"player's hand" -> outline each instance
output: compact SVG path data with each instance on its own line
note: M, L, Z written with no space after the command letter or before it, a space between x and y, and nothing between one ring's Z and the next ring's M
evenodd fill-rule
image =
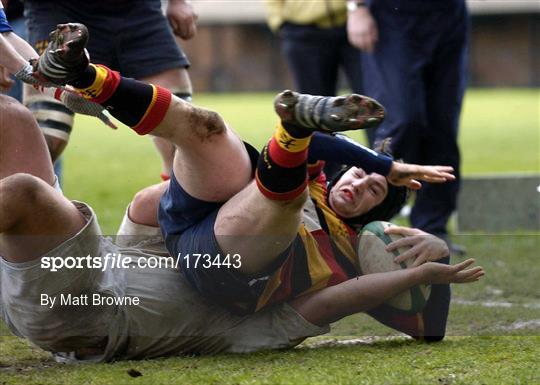
M174 34L185 40L193 38L197 31L196 20L197 22L198 17L189 3L184 0L170 0L167 9L166 14Z
M390 172L387 177L388 182L397 186L405 186L411 189L416 190L420 189L422 185L419 180L431 183L443 183L449 181L455 180L455 177L452 173L454 169L450 166L426 166L396 162L394 161Z
M116 129L117 127L105 113L105 109L101 105L86 99L70 87L68 87L61 89L48 89L43 92L50 95L61 101L65 106L75 113L96 117L112 129Z
M7 92L11 88L14 83L15 82L11 79L9 71L4 67L0 66L0 92Z
M454 265L450 265L434 262L428 262L418 267L419 270L422 275L422 282L429 284L468 283L477 281L486 274L482 267L467 268L476 261L473 259L468 259L460 263Z
M350 44L365 52L372 53L378 40L378 30L376 22L367 7L361 7L348 13L347 28L348 39Z
M430 261L436 261L449 255L449 250L445 241L433 235L418 229L398 226L390 226L383 231L387 234L400 235L404 237L390 243L386 247L386 251L392 252L402 247L408 247L408 250L402 253L395 258L393 262L400 263L411 258L415 258L412 266L415 267Z

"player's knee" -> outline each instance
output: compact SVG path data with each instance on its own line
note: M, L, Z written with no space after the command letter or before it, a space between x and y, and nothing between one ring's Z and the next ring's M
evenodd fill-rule
M38 197L38 183L37 178L31 175L22 173L17 173L6 177L0 180L0 192L2 211L6 208L9 210L9 215L2 216L1 223L2 232L8 232L12 230L19 224L22 219L28 216L28 213L35 211L35 202Z
M163 87L169 90L175 95L187 101L191 101L183 97L183 95L189 95L189 99L191 98L192 90L192 86L188 71L186 68L172 68L174 69L169 69L154 75L145 77L139 80Z
M17 100L7 95L3 94L0 93L0 108L4 109L5 108L9 105L18 104Z
M2 179L2 199L9 199L14 198L14 204L21 204L27 206L32 206L39 198L43 185L38 178L30 174L24 173L16 173Z
M16 140L29 140L40 132L39 131L36 121L30 111L19 102L12 98L4 95L0 95L0 143L9 143L8 137L13 137L18 139Z
M28 109L15 99L9 96L0 94L0 115L2 119L0 119L0 127L2 131L9 130L15 130L19 131L24 129L25 124L23 123L27 120L33 120L32 115Z
M206 111L207 123L207 129L210 135L211 134L220 134L225 132L226 125L222 117L217 112L213 111Z
M196 136L201 140L205 140L220 135L224 135L226 132L226 126L224 120L217 112L198 108L193 108L191 113L188 117L188 124L193 129Z
M130 204L129 211L129 216L132 221L138 224L153 226L157 226L157 211L161 194L157 190L152 187L150 187L137 192L134 196Z

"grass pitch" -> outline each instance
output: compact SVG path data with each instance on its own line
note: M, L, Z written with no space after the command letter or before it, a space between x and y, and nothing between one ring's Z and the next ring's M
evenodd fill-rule
M9 334L4 325L0 325L0 384L251 384L516 384L540 384L538 365L540 338L540 292L538 288L540 235L514 234L456 235L458 243L462 243L487 271L484 281L470 285L453 287L453 299L448 328L449 336L443 343L428 345L393 336L393 332L364 315L351 316L333 325L332 335L309 341L297 349L283 352L266 352L249 355L220 355L212 357L181 357L148 361L68 366L54 363L48 354ZM89 202L97 212L104 233L113 234L132 195L140 188L159 181L160 164L150 140L138 137L124 127L115 132L91 119L79 118L65 157L65 192L68 197ZM539 90L470 90L466 96L460 135L464 174L514 172L539 172ZM244 139L259 147L271 136L274 123L271 94L243 94L239 95L196 95L196 103L219 111ZM143 374L135 379L127 372ZM356 139L363 139L363 134L355 134Z

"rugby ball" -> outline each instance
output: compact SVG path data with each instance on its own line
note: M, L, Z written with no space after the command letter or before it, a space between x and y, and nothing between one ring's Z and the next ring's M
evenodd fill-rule
M394 258L409 248L403 247L391 252L385 250L386 245L402 237L398 235L389 235L384 233L384 229L393 225L388 222L376 221L370 223L363 227L359 235L357 252L360 270L363 275L377 273L399 270L408 268L414 261L412 258L398 264L394 262ZM424 308L431 291L430 285L418 285L400 294L386 302L387 305L397 310L412 314L419 312Z

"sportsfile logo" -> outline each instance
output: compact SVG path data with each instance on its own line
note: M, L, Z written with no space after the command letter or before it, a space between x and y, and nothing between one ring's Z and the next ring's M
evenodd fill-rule
M144 258L133 258L130 256L125 256L120 253L108 253L103 256L94 256L88 255L83 257L79 256L75 257L71 256L65 257L43 257L41 260L41 268L55 272L62 269L98 269L102 271L109 269L151 268L178 268L179 264L179 260L171 257L151 256Z
M41 259L41 268L46 269L52 272L56 272L62 269L98 269L102 271L109 269L131 269L135 268L166 269L166 268L177 269L181 267L188 269L232 268L237 269L241 267L241 256L238 254L218 254L214 255L198 253L188 254L178 254L177 258L160 256L150 256L133 258L121 253L108 253L103 256L94 256L88 255L84 256L52 257L47 256Z

